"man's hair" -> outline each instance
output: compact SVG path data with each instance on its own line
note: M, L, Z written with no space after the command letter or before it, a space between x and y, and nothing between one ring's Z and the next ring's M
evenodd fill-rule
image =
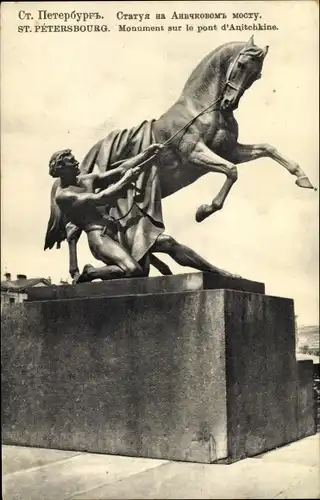
M65 150L58 151L54 153L51 157L49 161L49 173L52 177L57 178L55 177L60 177L61 170L68 161L70 162L74 161L74 157L70 149L63 149Z

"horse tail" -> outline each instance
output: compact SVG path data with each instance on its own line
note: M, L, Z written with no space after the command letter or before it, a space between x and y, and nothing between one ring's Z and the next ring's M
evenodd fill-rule
M44 250L48 249L52 249L54 245L59 249L62 241L66 240L66 221L60 209L55 200L55 195L60 183L60 179L56 179L52 186L51 193L51 206L50 217L47 225L47 229L45 239Z
M80 170L81 174L87 174L92 173L93 170L96 163L97 158L99 154L103 140L100 140L92 147L86 155L82 162L81 161Z

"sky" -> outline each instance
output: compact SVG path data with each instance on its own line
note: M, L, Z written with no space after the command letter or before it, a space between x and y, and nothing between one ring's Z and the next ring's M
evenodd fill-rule
M260 47L269 46L262 77L244 96L235 115L239 124L239 143L271 143L285 155L300 164L315 186L319 185L318 160L318 7L316 1L293 1L285 2L94 2L2 3L1 62L1 246L1 272L22 273L30 276L50 277L56 283L68 277L68 251L65 243L60 250L42 251L49 214L52 179L48 174L48 159L54 151L70 147L80 161L95 142L116 128L126 128L163 114L178 98L189 75L204 56L223 43L248 40L252 31L197 31L197 25L221 25L222 21L178 21L170 19L172 12L259 12L262 17L259 21L277 25L278 31L254 31L255 43ZM238 166L239 177L222 210L199 224L194 220L197 206L211 201L221 188L225 177L211 173L162 202L166 232L195 250L215 265L245 278L265 282L268 295L293 298L299 324L318 324L318 193L296 187L293 176L271 159L262 159ZM99 12L110 29L110 33L17 33L17 27L28 22L19 20L18 12L23 9L36 17L37 8L58 12ZM119 11L126 13L166 13L166 20L145 22L167 26L179 23L184 29L180 32L119 33L117 15ZM97 264L87 248L86 236L82 235L78 250L81 267L87 263ZM175 273L189 272L164 255L164 259ZM194 24L194 32L184 32L185 23ZM133 26L140 25L139 21L128 22Z

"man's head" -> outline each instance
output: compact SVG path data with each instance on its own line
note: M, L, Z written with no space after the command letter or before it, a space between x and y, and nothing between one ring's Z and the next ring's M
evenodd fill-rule
M79 166L79 162L75 158L70 149L65 149L54 153L51 157L49 163L49 173L52 177L57 178L57 177L64 178L73 178L80 174Z

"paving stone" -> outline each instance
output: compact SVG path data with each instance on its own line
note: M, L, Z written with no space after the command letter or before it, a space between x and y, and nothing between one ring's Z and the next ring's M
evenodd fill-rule
M267 499L274 498L291 487L294 492L294 485L303 480L310 481L312 469L306 466L291 464L283 464L280 468L278 463L265 462L258 459L247 459L231 465L192 464L184 463L170 463L158 468L135 475L116 483L109 484L95 489L85 494L75 496L72 500L133 499Z
M16 471L3 477L3 496L4 500L64 500L102 485L119 480L154 467L158 467L166 462L160 460L140 459L139 460L127 457L109 456L103 455L82 453L81 455L73 456L70 459L27 470Z
M39 448L33 448L14 446L10 446L2 445L2 475L9 474L18 471L46 465L55 462L68 459L79 454L79 452L75 452L56 450L51 450Z

